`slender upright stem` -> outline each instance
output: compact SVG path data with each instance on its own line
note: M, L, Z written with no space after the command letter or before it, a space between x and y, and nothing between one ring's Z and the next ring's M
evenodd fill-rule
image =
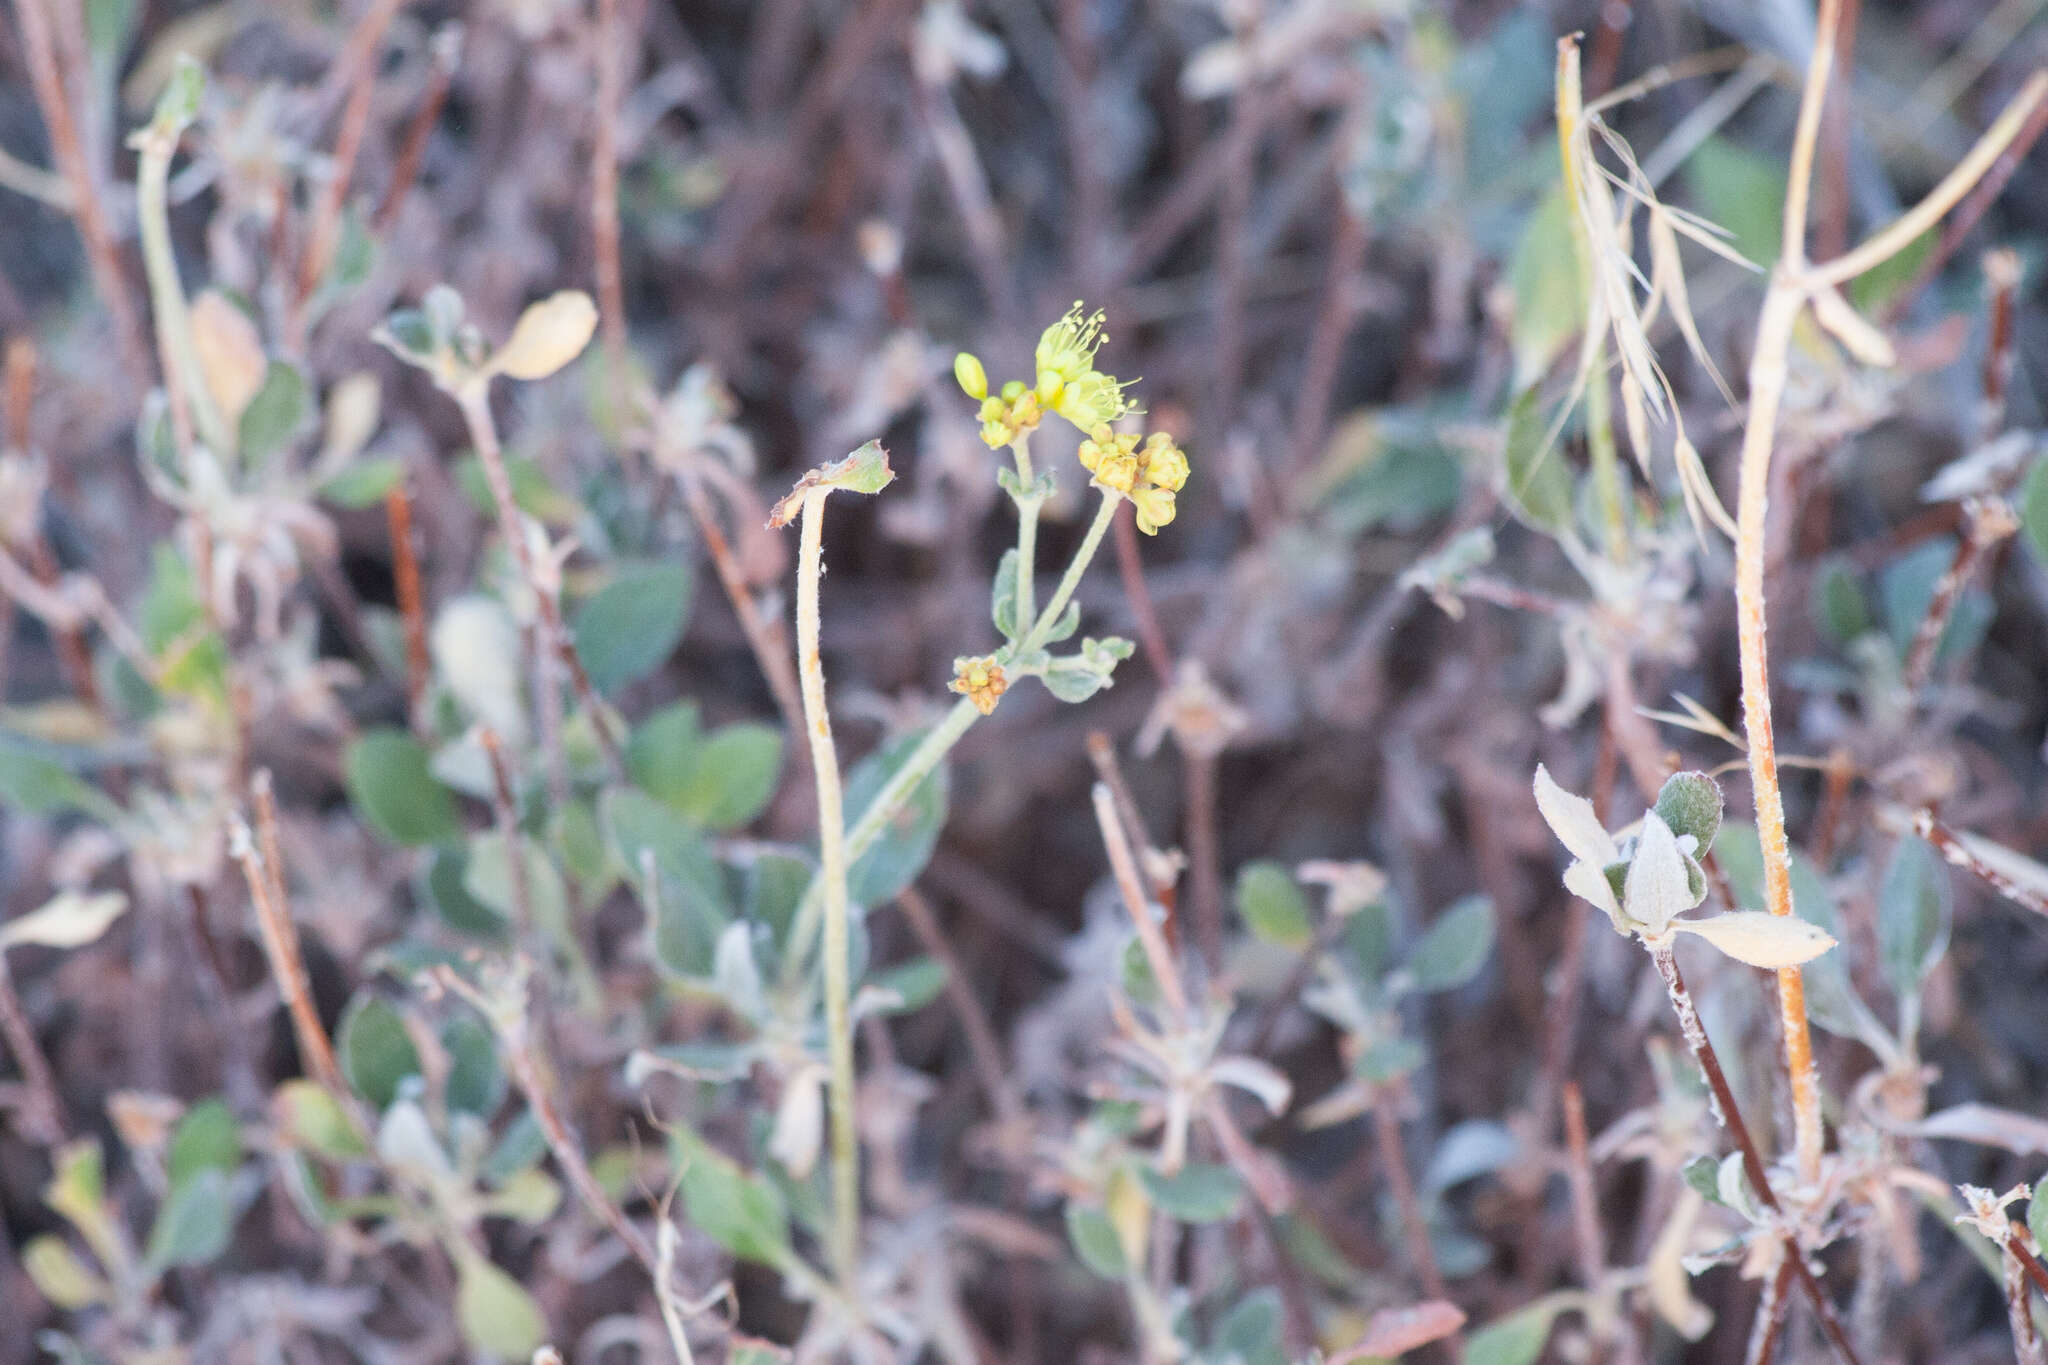
M1383 1088L1375 1095L1371 1113L1378 1157L1401 1217L1409 1254L1421 1285L1430 1299L1446 1299L1448 1290L1434 1255L1433 1242L1407 1164L1398 1115L1394 1111L1398 1092Z
M314 1080L339 1098L350 1095L313 999L297 931L288 907L276 891L282 883L282 870L274 864L278 857L274 828L258 835L243 826L238 832L235 855L241 865L257 917L262 944L292 1022L301 1060ZM267 770L259 773L251 786L267 798L269 783ZM274 823L263 819L268 804L265 800L256 810L260 826Z
M395 593L404 628L407 673L406 682L409 718L415 727L425 726L424 702L431 671L423 593L417 552L413 537L411 500L402 480L386 496L387 523L392 552Z
M489 406L487 378L480 378L451 391L461 409L493 499L500 528L523 578L535 597L540 624L538 650L552 653L569 675L580 702L591 714L592 728L614 775L624 775L624 757L606 719L605 710L574 648L549 581L544 580L527 539ZM542 730L545 737L555 718L543 716ZM562 768L559 757L550 753L551 770ZM546 661L537 660L537 664L545 675Z
M155 329L170 413L181 456L188 457L195 432L220 459L227 459L235 449L227 425L201 375L187 305L178 275L168 222L168 178L180 130L152 125L140 138L137 177L138 226L154 312Z
M351 36L340 61L350 87L335 144L330 172L317 197L304 253L301 257L291 324L297 335L294 340L302 345L306 305L328 268L339 240L343 207L370 118L377 73L376 52L389 23L406 0L376 0Z
M1015 623L1020 630L1035 620L1035 552L1038 521L1043 499L1034 490L1035 475L1029 448L1029 432L1021 432L1011 446L1014 455L1019 492L1016 498L1019 516Z
M1041 646L1073 596L1086 569L1094 557L1123 499L1121 494L1105 492L1095 517L1056 589L1017 651L1017 655L1027 655Z
M115 242L84 148L59 66L45 0L14 0L31 80L37 102L48 128L52 152L69 192L68 208L74 217L85 246L87 262L102 301L112 315L123 358L138 376L147 372L147 357L140 323L132 303ZM58 0L67 6L75 0Z
M624 418L631 382L628 374L629 342L624 292L619 205L619 128L624 82L620 0L597 0L593 56L596 70L595 128L590 209L603 345L609 393L619 420Z
M817 800L824 916L823 970L831 1104L834 1219L831 1238L831 1258L843 1288L851 1294L857 1281L859 1205L853 1043L850 1016L850 907L847 881L849 861L840 774L831 729L820 650L821 618L819 597L822 574L822 515L831 487L819 484L806 492L803 501L797 596L798 663Z
M27 1100L22 1110L25 1129L40 1141L54 1145L62 1140L61 1108L52 1071L36 1039L6 964L4 949L0 949L0 1036L14 1056L17 1068L21 1073Z

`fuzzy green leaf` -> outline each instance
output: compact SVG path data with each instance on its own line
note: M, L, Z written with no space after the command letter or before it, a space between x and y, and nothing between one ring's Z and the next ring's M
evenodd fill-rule
M433 777L425 749L402 729L386 728L366 732L348 748L344 761L345 781L353 803L373 827L396 843L407 845L437 843L458 836L460 827L452 794Z
M1148 1166L1139 1168L1139 1176L1152 1202L1174 1218L1191 1223L1211 1223L1231 1218L1241 1205L1245 1186L1229 1165L1196 1163L1187 1165L1174 1175L1165 1175Z
M1235 886L1235 904L1239 915L1252 934L1266 942L1297 949L1307 947L1315 935L1306 898L1284 866L1276 861L1263 860L1247 864L1239 870Z
M1944 867L1924 841L1909 835L1899 840L1887 865L1879 888L1877 929L1881 960L1893 992L1901 998L1918 993L1921 982L1946 950L1953 914L1952 898Z
M233 1205L225 1172L208 1166L174 1188L158 1212L148 1242L145 1261L152 1275L174 1267L207 1263L222 1254L229 1245L233 1223Z
M404 1078L422 1074L421 1061L400 1015L393 1007L374 995L359 994L344 1014L337 1035L337 1053L343 1074L357 1094L381 1111L392 1103Z
M1479 972L1493 946L1495 930L1492 902L1484 896L1472 895L1457 901L1437 918L1408 959L1407 967L1416 990L1430 992L1452 989L1469 981Z
M668 659L681 639L690 603L692 574L684 564L653 564L624 570L581 605L574 619L575 646L594 686L608 694L655 671Z
M473 1250L456 1257L459 1280L456 1309L463 1336L473 1350L506 1362L524 1362L547 1340L547 1321L531 1296L505 1272Z

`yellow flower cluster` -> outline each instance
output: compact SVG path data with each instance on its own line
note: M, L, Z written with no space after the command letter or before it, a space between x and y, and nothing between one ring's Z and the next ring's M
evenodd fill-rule
M1184 487L1190 473L1187 457L1166 432L1153 432L1140 447L1138 433L1116 433L1105 422L1095 427L1076 453L1097 486L1124 494L1135 504L1137 528L1150 535L1173 520L1176 510L1176 494Z
M1152 535L1175 516L1175 496L1188 479L1188 460L1169 435L1154 432L1140 450L1138 434L1114 432L1110 423L1139 410L1125 395L1129 384L1095 368L1095 358L1105 340L1101 310L1086 315L1077 301L1066 314L1042 333L1035 351L1035 384L1013 380L991 395L982 361L965 351L955 357L954 374L963 391L980 403L981 438L991 449L1009 445L1039 426L1047 412L1056 413L1087 434L1078 454L1096 486L1129 497L1136 507L1138 528Z
M1003 669L993 656L956 659L956 677L948 684L949 690L969 698L982 715L991 714L1007 688L1007 680Z

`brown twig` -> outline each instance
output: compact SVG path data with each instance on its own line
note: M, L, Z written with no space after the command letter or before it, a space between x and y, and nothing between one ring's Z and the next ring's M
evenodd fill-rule
M431 672L427 626L421 577L413 533L411 501L403 478L386 495L385 506L392 553L395 594L403 625L406 651L408 714L415 729L425 726L424 701Z
M620 240L618 157L620 111L623 98L622 41L619 18L619 0L597 0L594 39L596 78L595 130L590 208L603 347L614 397L626 392L628 345Z
M2044 1266L2040 1257L2026 1245L2025 1234L2017 1223L2012 1223L2005 1244L2005 1250L2018 1261L2025 1275L2044 1296L2048 1296L2048 1266Z
M1922 262L1910 281L1893 296L1882 315L1887 323L1896 322L1953 257L2024 160L2033 145L2048 128L2048 103L2035 107L2016 136L2011 140L1967 197L1956 210L1933 249Z
M1596 1292L1606 1273L1607 1253L1598 1211L1582 1092L1576 1081L1566 1081L1562 1093L1562 1106L1567 1158L1566 1169L1580 1277L1588 1293Z
M1793 1267L1791 1257L1783 1259L1761 1296L1753 1323L1751 1338L1745 1357L1746 1365L1770 1365L1785 1322Z
M1020 1127L1026 1119L1025 1104L1008 1078L1004 1054L993 1027L928 901L913 886L898 894L898 904L924 951L938 961L945 970L945 993L959 1019L973 1066L992 1110L1006 1129Z
M1165 1003L1177 1026L1189 1017L1189 1003L1176 961L1158 920L1153 916L1128 835L1107 782L1096 782L1093 794L1094 809L1117 886Z
M337 62L332 78L348 81L348 94L335 144L329 176L314 202L311 223L302 255L291 322L295 341L302 343L306 304L326 271L338 241L343 206L370 117L376 82L375 54L391 19L407 0L375 0L356 27Z
M1405 1091L1391 1087L1380 1087L1374 1096L1371 1110L1377 1156L1399 1211L1410 1258L1425 1293L1432 1299L1445 1299L1448 1292L1436 1260L1428 1227L1407 1163L1395 1106Z
M2048 916L2048 898L2037 889L2015 879L2003 869L1971 847L1968 836L1943 823L1930 808L1922 807L1912 812L1911 819L1914 832L1927 841L1951 864L1965 869L1985 882L2004 897L2038 914Z
M429 142L446 101L461 53L463 30L459 23L449 23L436 32L430 45L432 59L426 90L408 125L393 167L390 182L372 220L374 231L380 234L389 230L405 198L416 181Z
M1127 505L1118 511L1112 529L1120 579L1132 611L1140 645L1161 686L1169 685L1173 675L1173 656L1160 623L1143 573L1134 509Z
M0 1030L20 1072L27 1100L18 1108L26 1134L47 1145L63 1141L62 1109L53 1073L29 1022L6 961L4 948L0 948Z
M493 811L498 834L505 844L509 881L515 920L515 932L522 938L535 932L532 901L519 824L519 803L511 772L499 737L490 726L481 726L476 737L488 756L493 782Z
M1217 834L1217 754L1199 746L1180 745L1184 799L1183 832L1189 868L1189 900L1196 944L1212 979L1221 973L1223 962L1223 899L1220 846Z
M132 375L149 375L149 352L96 183L79 138L72 106L60 70L44 0L15 0L32 87L50 136L52 154L71 191L71 210L85 245L88 264L102 301L112 315L123 359Z
M1916 694L1925 687L1933 671L1937 650L1964 590L1989 551L2020 528L2018 518L2006 500L1995 496L1964 499L1965 533L1949 566L1938 580L1909 648L1902 678L1907 691Z
M804 733L802 700L793 655L782 618L763 611L744 570L727 537L701 479L693 473L679 472L676 478L718 578L781 715L786 733L791 737ZM810 761L807 746L791 743L785 746L800 780L808 775Z
M233 853L242 870L256 913L261 941L294 1029L302 1063L321 1086L342 1099L350 1094L315 1004L296 927L285 899L270 773L260 769L250 784L257 827L255 832L238 819L233 830Z
M1715 1114L1737 1145L1745 1174L1762 1205L1782 1219L1787 1212L1772 1188L1767 1171L1677 966L1672 943L1668 940L1648 945L1651 957L1664 984L1686 1042L1708 1084ZM1788 1231L1784 1237L1784 1258L1799 1281L1832 1345L1848 1365L1860 1365L1834 1308L1808 1266L1796 1234Z

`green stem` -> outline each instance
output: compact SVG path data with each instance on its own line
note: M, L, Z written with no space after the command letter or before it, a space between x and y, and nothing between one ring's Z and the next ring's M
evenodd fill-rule
M1596 371L1590 378L1587 391L1587 426L1593 478L1610 559L1623 564L1629 559L1619 462L1612 422L1612 401L1604 367L1596 367Z
M1042 645L1076 590L1085 570L1097 551L1123 499L1121 494L1105 491L1095 519L1047 605L1037 618L1030 631L1010 657L1027 657Z
M1035 621L1035 549L1038 520L1043 501L1034 488L1035 476L1029 449L1029 432L1022 432L1011 446L1015 459L1019 492L1016 497L1019 514L1017 579L1016 584L1016 622Z
M831 1141L834 1216L830 1255L842 1286L851 1296L858 1281L858 1157L855 1127L855 1078L850 1001L850 909L847 880L849 863L840 775L831 730L820 651L821 620L819 594L822 572L822 516L830 485L811 487L803 502L797 605L799 667L806 724L818 803L824 936L825 1014L830 1075Z
M189 441L190 423L196 421L199 438L225 463L235 452L234 438L201 375L187 304L180 282L168 224L168 176L181 128L152 126L138 138L137 202L138 228L151 297L157 341L176 428Z

